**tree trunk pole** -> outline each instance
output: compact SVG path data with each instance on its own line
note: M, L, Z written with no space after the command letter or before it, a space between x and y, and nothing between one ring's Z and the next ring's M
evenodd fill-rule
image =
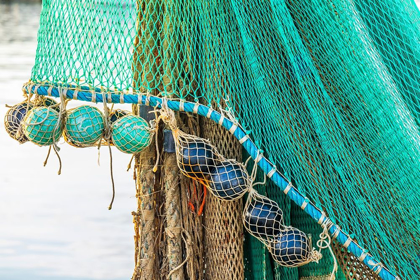
M181 223L182 219L180 188L180 174L177 164L173 137L170 130L164 130L164 148L162 180L163 188L165 192L165 206L166 226L165 230L166 238L166 255L168 262L169 280L184 280L184 275L183 268L179 267L183 260L182 255L182 240L181 236L183 228ZM178 90L179 87L177 83L179 75L180 65L175 61L179 61L176 56L178 52L179 42L177 42L177 36L178 32L174 29L180 27L179 23L180 19L176 16L176 6L173 0L163 0L163 9L162 13L163 17L162 23L161 42L163 68L162 71L162 90L166 93L168 97L171 97L173 92Z
M169 280L183 280L184 278L183 268L178 266L182 263L182 241L181 237L182 231L181 218L182 214L180 206L181 201L180 192L180 179L174 146L169 148L165 147L165 144L173 143L172 133L170 130L166 130L163 135L165 135L163 171L163 179L164 189L166 193L165 211L167 224L165 231L167 243L167 255L170 275Z
M136 190L137 190L138 209L134 219L136 234L135 238L136 244L136 267L132 279L135 280L153 280L157 279L155 244L156 240L155 209L155 202L154 195L156 179L153 169L156 159L156 148L153 140L152 144L135 157ZM156 61L158 58L158 47L155 40L158 38L157 14L156 9L159 7L158 0L137 0L137 5L138 13L136 27L138 32L135 41L135 46L133 56L133 88L141 92L156 93L156 78L157 72ZM133 113L141 114L140 109L137 105L133 105ZM142 109L148 110L144 106ZM147 116L151 116L146 112Z

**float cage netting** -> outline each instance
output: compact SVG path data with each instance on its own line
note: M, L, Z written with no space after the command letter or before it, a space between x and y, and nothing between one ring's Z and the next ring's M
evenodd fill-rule
M292 180L297 190L312 201L346 232L353 233L358 242L395 274L406 280L418 277L420 268L419 224L420 144L420 13L414 1L392 0L281 0L277 1L125 0L44 0L42 9L35 66L26 89L32 93L54 94L63 89L73 98L99 102L102 93L113 94L112 102L127 101L126 94L146 93L209 105L226 104L224 108L213 106L213 110L227 109L236 117L254 143L288 180ZM377 265L372 269L379 271L381 266Z

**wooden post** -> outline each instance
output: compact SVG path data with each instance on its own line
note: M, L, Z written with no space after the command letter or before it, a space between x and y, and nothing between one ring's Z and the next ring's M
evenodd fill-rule
M153 143L139 155L135 155L135 163L136 185L138 205L138 209L134 216L136 249L136 265L132 279L135 280L153 280L157 279L155 245L156 237L154 192L156 180L153 169L156 159L156 148ZM158 36L157 11L159 4L157 0L137 0L137 5L138 13L136 25L138 33L135 40L135 46L133 56L133 88L141 92L145 92L156 93L156 83L158 51L158 47L155 40ZM133 113L141 113L137 106L133 104Z
M164 130L164 154L162 180L166 194L165 208L166 222L167 222L165 231L167 243L167 255L169 270L169 279L174 280L180 280L184 279L183 267L179 267L182 262L182 241L181 237L182 231L181 218L182 214L180 206L181 201L180 190L179 171L176 158L174 142L171 130Z
M165 230L166 238L166 255L169 273L167 277L172 280L180 280L184 279L183 267L179 267L183 260L182 255L182 241L181 236L183 228L181 222L182 220L180 188L180 173L177 165L174 142L171 130L166 129L164 132L164 148L162 178L163 189L165 192L165 206L166 226ZM176 57L178 45L177 38L177 33L175 33L175 27L179 27L179 20L175 12L176 7L173 0L164 0L162 9L163 23L161 35L162 65L162 89L170 98L173 91L177 91L178 87L176 82L179 75L179 66L174 62L179 60Z

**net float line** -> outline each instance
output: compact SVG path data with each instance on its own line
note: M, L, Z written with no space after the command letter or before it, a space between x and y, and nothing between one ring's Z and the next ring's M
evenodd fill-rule
M327 228L332 238L335 239L362 262L384 280L402 280L394 274L353 240L348 233L344 232L340 227L329 219L326 214L305 197L289 182L278 172L274 164L262 155L261 151L239 125L220 113L207 106L197 103L159 97L146 94L128 94L120 92L108 92L104 94L102 90L98 88L91 88L82 86L77 88L67 85L57 86L46 84L38 85L30 82L23 85L23 90L29 94L36 94L45 96L60 97L60 91L69 99L98 103L102 103L105 96L108 103L119 103L140 104L160 108L165 103L170 110L197 114L212 120L222 126L235 136L252 158L269 178L293 201L322 226Z

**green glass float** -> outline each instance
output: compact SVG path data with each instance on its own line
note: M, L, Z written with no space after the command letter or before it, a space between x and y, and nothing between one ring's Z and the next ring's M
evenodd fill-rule
M138 116L131 115L127 115L119 119L113 124L112 129L112 139L115 146L121 151L125 153L132 154L139 153L151 143L152 134L151 134L149 126L146 120Z
M104 127L104 117L101 111L95 107L84 105L83 106L77 107L68 111L64 134L66 142L73 146L80 147L85 147L92 146L101 139L103 133Z
M130 114L130 112L125 110L117 109L116 110L112 110L109 115L109 125L111 126L119 119L125 116ZM113 141L112 140L112 136L110 140L109 138L109 143L110 145L114 145Z
M26 137L32 142L40 146L47 146L51 145L59 140L61 136L63 128L61 123L59 123L59 115L54 109L46 107L36 107L29 111L25 117L22 124L23 131Z

